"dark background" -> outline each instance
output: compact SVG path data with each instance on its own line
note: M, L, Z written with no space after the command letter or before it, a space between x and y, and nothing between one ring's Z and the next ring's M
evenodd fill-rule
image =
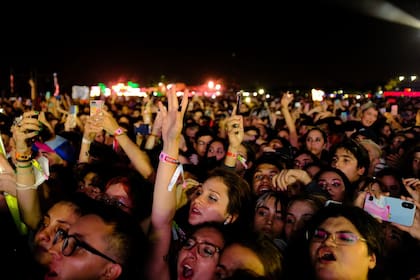
M319 1L284 1L211 2L173 3L156 2L152 5L141 2L102 4L93 4L89 7L72 3L50 4L43 9L38 6L8 10L8 18L1 27L0 72L0 89L7 92L9 73L14 73L18 90L25 92L29 89L26 81L31 74L38 80L41 90L52 87L52 73L56 71L63 90L70 90L71 85L94 85L100 82L106 83L131 80L147 87L161 80L184 82L190 85L203 84L210 78L221 79L225 84L252 89L261 86L270 89L317 87L327 89L339 88L372 89L399 75L419 74L420 64L420 30L410 27L370 17L348 4L359 0ZM389 1L420 19L420 1L415 0Z

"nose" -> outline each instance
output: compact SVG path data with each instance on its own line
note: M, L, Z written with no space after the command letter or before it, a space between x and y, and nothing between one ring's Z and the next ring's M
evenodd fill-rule
M48 252L52 257L54 259L60 258L61 256L61 250L62 242L56 242L56 243L51 245L51 246L48 250Z
M47 227L48 228L43 228L45 229L40 230L38 234L40 239L44 241L48 241L46 242L53 241L51 240L55 237L53 237L55 233L53 232L52 231L52 230Z
M271 178L270 177L272 176L268 175L262 175L262 177L261 181L263 181L263 180L271 182Z
M204 204L203 203L203 195L199 194L198 195L197 194L193 200L193 203L200 205Z
M338 160L337 161L333 161L331 165L332 165L332 167L339 169L341 164L340 163Z
M322 242L328 246L333 246L333 247L337 246L335 242L335 238L334 234L331 234Z
M196 259L198 254L198 248L197 244L195 245L191 248L187 250L187 254L192 257Z

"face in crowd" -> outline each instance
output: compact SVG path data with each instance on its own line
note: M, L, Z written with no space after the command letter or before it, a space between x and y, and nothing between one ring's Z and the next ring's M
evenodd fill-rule
M222 234L216 228L208 227L203 227L195 232L191 237L186 240L178 254L177 271L178 279L189 279L193 280L195 279L199 280L204 279L215 279L216 268L220 257L221 251L224 246L224 240Z

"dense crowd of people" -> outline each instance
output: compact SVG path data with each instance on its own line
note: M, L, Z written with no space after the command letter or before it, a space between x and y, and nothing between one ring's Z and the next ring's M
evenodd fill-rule
M259 99L238 103L232 95L213 99L191 95L186 90L181 97L172 89L162 97L100 97L104 102L103 108L92 112L88 100L74 100L66 94L25 105L18 99L1 99L0 129L4 150L0 158L0 199L3 270L4 279L281 279L418 279L420 274L420 103L416 98L383 99L326 99L321 102L287 92L269 100ZM369 199L388 212L383 217L369 212L365 204ZM384 209L386 198L401 198L402 209ZM392 211L403 210L404 223ZM400 114L391 113L391 105L398 105ZM69 109L77 104L77 115Z

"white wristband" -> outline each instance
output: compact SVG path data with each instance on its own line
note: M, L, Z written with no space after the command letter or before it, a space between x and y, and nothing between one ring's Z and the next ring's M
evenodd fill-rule
M91 144L92 141L87 139L84 137L82 139L82 143L85 144Z

